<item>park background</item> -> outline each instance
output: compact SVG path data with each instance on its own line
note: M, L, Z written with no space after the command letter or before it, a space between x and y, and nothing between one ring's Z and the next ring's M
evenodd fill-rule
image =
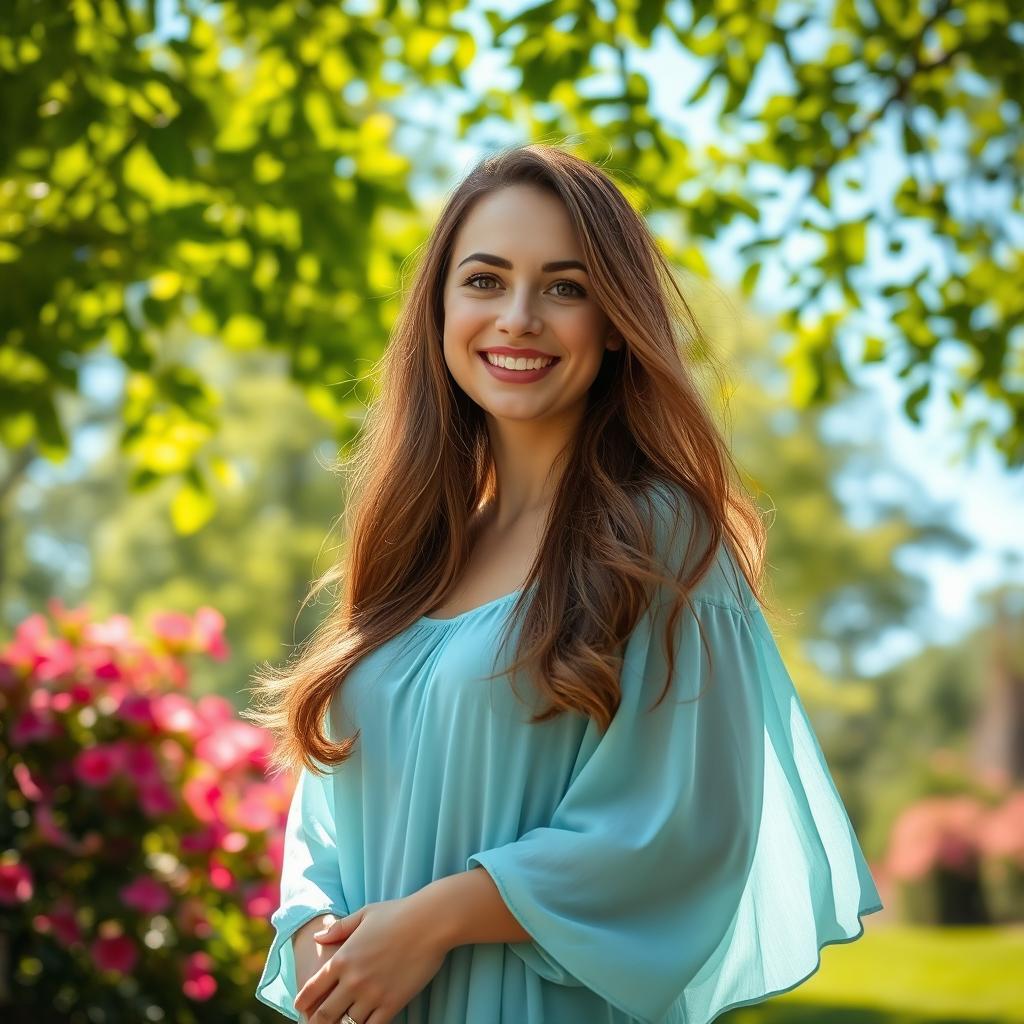
M452 0L193 2L183 0L12 0L0 9L0 762L0 1013L7 1021L254 1021L279 1019L252 996L268 945L290 781L266 776L267 737L241 717L255 664L283 661L328 610L324 598L303 604L310 582L336 558L343 490L330 465L355 439L409 271L446 191L481 157L501 146L538 140L567 146L610 172L649 221L678 271L725 376L703 375L746 480L772 518L768 553L774 599L791 617L775 633L872 866L885 905L854 944L825 947L816 975L794 991L723 1016L736 1021L1024 1021L1024 402L1023 17L1013 0L905 0L469 3Z

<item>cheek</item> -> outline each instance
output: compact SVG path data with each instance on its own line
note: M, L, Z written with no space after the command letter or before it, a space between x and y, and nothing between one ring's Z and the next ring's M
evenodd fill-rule
M578 315L565 319L560 332L562 342L575 361L599 364L603 356L604 347L603 333L606 329L605 322L599 312L592 310L580 310Z
M461 338L470 333L478 331L487 321L487 313L483 304L470 301L462 301L457 297L453 297L446 302L445 313L445 327L444 332L446 337Z

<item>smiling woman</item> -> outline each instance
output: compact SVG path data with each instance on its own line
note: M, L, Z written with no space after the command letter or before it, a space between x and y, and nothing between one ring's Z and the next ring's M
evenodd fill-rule
M550 461L555 440L567 444L582 420L585 400L602 362L604 351L622 347L601 304L590 297L587 287L589 274L578 235L559 197L532 183L508 185L481 198L460 226L453 240L453 264L443 287L444 315L443 348L447 368L462 391L497 421L511 418L519 443L537 444L539 430L544 432L545 461ZM505 243L501 255L487 250L488 241L500 237ZM499 271L480 272L479 265L491 266ZM547 258L553 252L561 258Z
M437 221L384 359L380 391L353 459L345 556L312 591L341 582L338 604L293 664L261 673L255 719L279 733L275 762L300 769L288 822L275 934L256 996L287 1016L353 1024L562 1024L707 1024L724 1011L791 988L816 972L823 945L855 939L881 903L849 818L762 610L765 527L691 373L687 347L700 333L652 235L608 175L558 148L538 145L507 150L482 162L455 191ZM329 913L338 919L317 937L311 933Z

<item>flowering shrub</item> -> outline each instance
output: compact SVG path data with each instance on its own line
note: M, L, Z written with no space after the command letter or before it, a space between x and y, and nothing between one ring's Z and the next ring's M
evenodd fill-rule
M39 1021L254 1021L280 1019L252 996L270 941L269 916L277 905L284 825L294 780L268 774L271 735L236 716L228 700L218 696L189 697L187 660L193 656L227 657L221 615L204 607L193 616L162 614L152 617L148 639L138 638L123 615L97 623L55 601L48 606L54 625L40 614L25 620L0 656L0 760L5 813L0 814L0 1018L7 1019L5 1005L51 1012L33 1016Z
M904 884L906 890L931 886L936 898L928 911L911 899L912 916L936 919L938 923L984 922L993 918L1003 920L1024 920L1024 791L990 781L986 786L975 786L981 794L961 793L924 797L904 808L891 829L885 865L886 874Z

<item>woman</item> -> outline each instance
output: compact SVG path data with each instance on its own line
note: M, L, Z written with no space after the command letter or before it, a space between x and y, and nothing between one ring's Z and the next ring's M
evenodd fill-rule
M556 147L533 145L500 152L475 168L443 207L385 357L380 397L370 412L347 504L349 539L345 560L316 586L343 580L342 598L292 666L261 673L256 719L279 733L276 763L300 768L288 819L275 935L256 995L290 1018L358 1024L561 1024L706 1023L727 1009L792 988L816 971L822 946L862 935L861 917L882 907L854 831L760 608L765 530L680 351L698 330L652 235L608 175Z

